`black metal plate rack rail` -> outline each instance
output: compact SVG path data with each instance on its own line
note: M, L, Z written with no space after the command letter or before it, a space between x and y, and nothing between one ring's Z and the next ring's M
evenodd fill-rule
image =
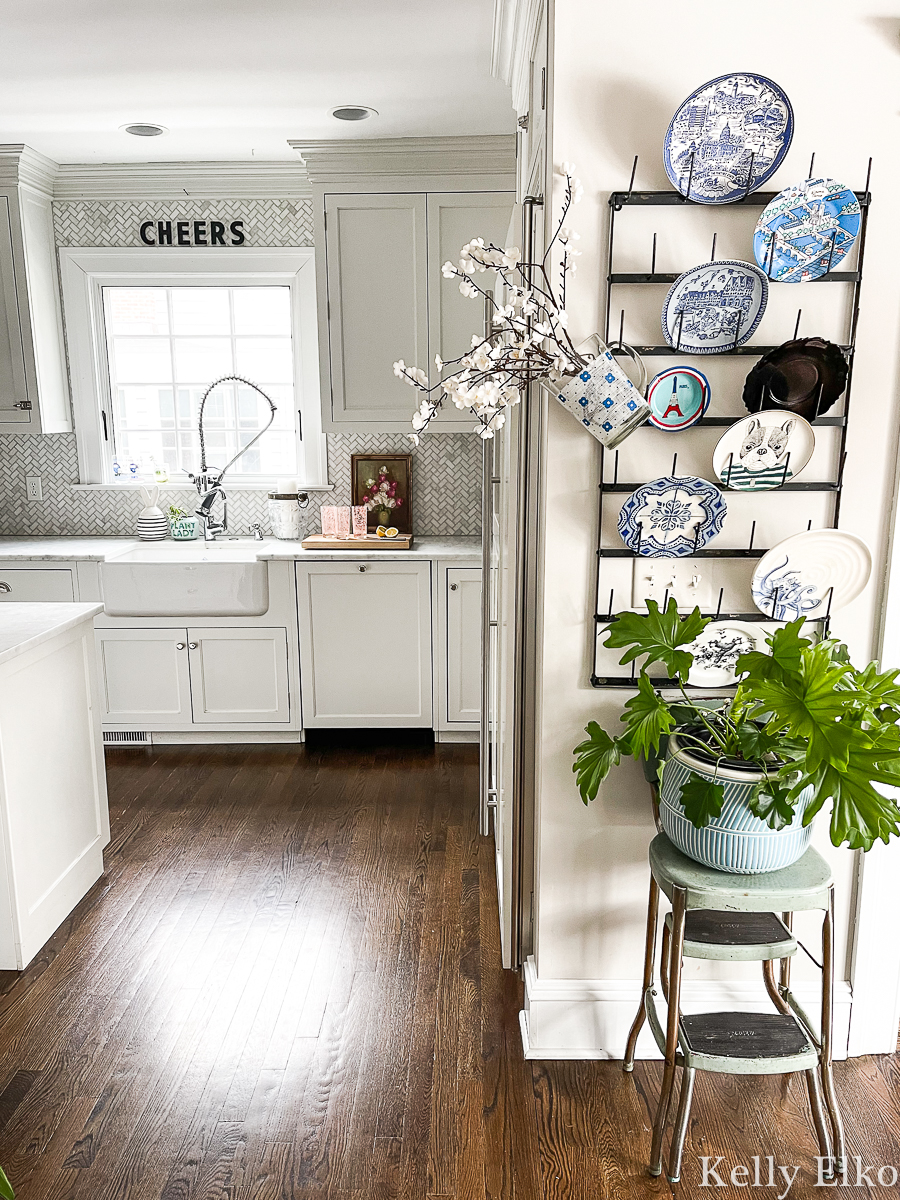
M828 271L813 283L843 283L852 286L848 342L841 347L849 366L846 385L842 398L843 414L835 416L815 416L812 426L839 428L836 479L817 482L785 484L770 493L829 492L834 499L830 528L838 529L846 454L846 442L860 302L867 224L871 198L869 187L872 163L870 158L864 190L854 192L861 208L861 222L857 242L856 270L850 271ZM702 208L676 191L635 191L633 185L637 162L636 158L628 191L613 192L608 199L610 208L604 341L609 345L614 286L621 285L670 285L680 276L656 271L656 237L654 233L649 272L614 272L616 215L633 206L677 207L689 205ZM615 618L615 589L605 590L601 569L603 559L649 557L623 546L609 547L603 545L604 499L615 494L630 494L646 480L618 481L618 451L613 459L613 482L606 482L608 453L601 446L596 584L594 623L595 632ZM769 548L754 546L756 524L754 520L747 546L695 550L686 558L731 559L761 559ZM595 688L632 688L636 686L634 663L628 676L596 674L596 637L591 682ZM717 609L703 614L712 618L759 622L771 621L775 618L758 611L722 613L724 589L720 589ZM764 208L779 193L758 191L743 197L727 208ZM637 345L633 347L642 357L689 355L691 350L680 350L668 345ZM746 344L721 353L723 357L761 357L774 350L775 346ZM690 428L701 426L727 428L743 418L705 415ZM824 615L814 618L827 634L831 613L830 593ZM676 679L652 678L656 687L676 686ZM798 311L792 338L798 337L802 309ZM624 327L624 309L620 317L618 344L622 342ZM710 259L715 260L716 238L714 234ZM672 475L677 465L677 453L673 458ZM613 342L614 354L624 354ZM641 429L630 436L641 437Z

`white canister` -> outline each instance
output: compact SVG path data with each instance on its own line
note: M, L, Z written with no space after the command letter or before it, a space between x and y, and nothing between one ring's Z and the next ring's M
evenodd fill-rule
M288 540L298 540L302 537L301 522L301 512L310 504L307 493L294 491L276 491L268 493L267 505L269 525L275 537Z

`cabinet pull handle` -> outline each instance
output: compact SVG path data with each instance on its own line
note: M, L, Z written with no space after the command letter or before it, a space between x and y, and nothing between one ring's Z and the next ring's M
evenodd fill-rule
M366 572L368 568L367 567L366 565L360 565L358 568L358 572L362 573Z
M196 642L189 642L188 644L188 648L190 649L194 649L198 648L198 643Z
M0 581L0 592L5 593L10 593L12 589L10 585L4 581Z
M458 587L458 584L454 583L450 585L450 590L452 591L456 591Z
M176 644L176 649L181 650L185 649L185 643L183 642L179 642L177 643Z

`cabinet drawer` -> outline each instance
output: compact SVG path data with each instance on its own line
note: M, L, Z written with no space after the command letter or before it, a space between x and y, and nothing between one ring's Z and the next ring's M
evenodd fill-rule
M14 568L4 569L0 565L0 602L65 602L74 601L75 597L73 572L71 568L49 569Z

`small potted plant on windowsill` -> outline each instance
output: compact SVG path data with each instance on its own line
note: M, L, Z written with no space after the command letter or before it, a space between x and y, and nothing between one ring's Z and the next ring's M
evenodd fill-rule
M783 626L766 638L770 653L752 651L737 659L738 682L733 696L700 703L691 699L685 685L694 658L689 647L709 622L698 610L681 617L673 598L664 612L651 600L646 614L620 612L610 626L604 646L624 650L623 665L642 658L636 693L625 704L623 732L613 737L594 721L587 726L588 738L576 747L574 769L584 804L596 798L599 785L626 754L654 765L659 782L660 820L667 835L685 854L716 869L752 874L787 867L804 853L811 837L813 818L830 803L832 844L869 850L876 840L900 834L900 807L873 785L900 785L900 671L880 672L872 662L862 672L851 665L847 646L829 637L817 642L802 636L803 618ZM680 695L670 700L653 687L647 668L662 662Z

